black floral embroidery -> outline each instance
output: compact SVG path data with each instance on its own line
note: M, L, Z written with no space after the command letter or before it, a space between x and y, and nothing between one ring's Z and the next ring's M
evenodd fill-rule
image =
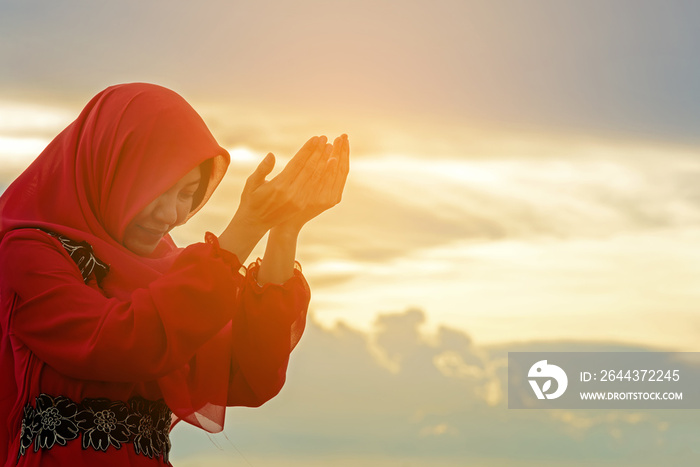
M138 397L130 400L132 409L135 414L139 415L139 421L134 433L134 444L137 454L142 453L149 457L158 456L164 452L164 461L168 461L168 453L170 449L170 445L169 432L171 420L171 413L167 406L161 401L153 403L142 398Z
M24 407L24 418L23 416L20 432L20 449L18 457L25 454L26 449L30 447L36 434L34 420L35 422L35 410L32 406L28 405Z
M137 423L137 415L130 415L128 408L123 402L101 398L99 399L86 399L82 401L83 410L79 412L76 417L78 425L82 432L82 446L84 450L90 447L96 450L106 451L110 445L120 450L122 444L128 443L132 431L130 425Z
M90 278L94 274L99 286L109 271L109 265L101 261L94 255L92 247L88 242L84 241L80 242L76 241L54 232L40 229L59 240L66 251L76 264L80 271L85 283L88 283Z
M101 398L95 399L85 399L80 403L76 403L63 396L53 397L46 394L42 394L35 398L36 408L29 404L25 406L19 435L20 443L17 459L26 454L30 446L34 443L34 453L41 449L51 449L82 436L82 448L106 452L110 446L119 449L125 444L133 442L135 452L150 458L163 456L164 462L168 462L171 446L169 435L172 413L163 400L153 401L137 396L130 399L128 403Z
M36 431L37 435L34 448L35 453L40 448L44 448L51 449L55 444L64 445L69 441L78 438L78 428L75 422L75 416L78 410L77 405L69 399L61 396L54 399L46 394L42 394L36 398L36 408L34 416L33 427Z

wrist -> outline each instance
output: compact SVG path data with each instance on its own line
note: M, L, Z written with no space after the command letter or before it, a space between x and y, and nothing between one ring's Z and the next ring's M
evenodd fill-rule
M271 237L289 240L296 240L298 237L302 226L298 226L291 224L287 223L283 223L274 227L270 231L270 237Z
M273 227L270 231L265 251L257 276L257 281L259 285L263 285L269 282L279 284L283 283L293 276L294 272L294 262L296 251L296 246L299 229L285 224Z
M242 216L236 213L222 234L218 237L220 246L236 255L243 264L250 253L267 231L265 227L248 221Z
M270 227L265 226L258 222L253 221L239 211L237 211L229 223L226 230L239 237L240 238L251 239L255 239L256 243L266 234Z

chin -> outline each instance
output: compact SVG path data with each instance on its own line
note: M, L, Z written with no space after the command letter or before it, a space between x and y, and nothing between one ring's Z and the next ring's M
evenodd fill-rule
M127 249L136 254L140 256L148 256L153 253L157 246L157 244L145 244L134 242L125 242L124 245Z

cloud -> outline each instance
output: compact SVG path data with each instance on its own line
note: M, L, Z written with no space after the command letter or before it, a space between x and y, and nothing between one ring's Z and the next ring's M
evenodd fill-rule
M333 328L322 328L312 320L293 356L286 385L279 396L258 409L229 408L225 437L213 436L222 449L221 457L241 463L240 455L272 466L284 459L291 463L304 459L308 466L336 464L353 459L363 459L366 465L383 465L390 460L406 459L409 465L533 465L537 461L561 466L592 465L651 465L655 462L679 464L699 454L692 439L700 434L692 411L554 410L508 410L504 397L490 398L495 385L502 396L506 392L507 368L503 361L507 351L540 351L547 348L558 351L634 351L638 348L581 342L506 345L496 348L476 346L465 332L443 326L434 336L421 331L425 313L415 308L404 312L384 314L378 318L373 332L365 334L340 323ZM203 434L182 426L174 431L175 462L194 466L196 457L215 450ZM400 364L390 369L376 359L376 349Z
M646 139L698 141L696 129L700 120L700 103L696 89L700 68L694 59L699 33L692 18L698 17L698 5L688 2L619 1L615 3L508 1L496 4L473 1L416 1L400 4L390 1L321 2L305 0L292 4L276 1L246 2L203 1L195 8L188 4L173 4L166 8L132 0L112 4L68 0L57 6L11 0L0 6L0 59L4 72L0 78L0 94L25 99L45 99L60 93L63 99L84 101L108 84L127 81L155 81L178 89L195 101L215 103L231 109L257 108L291 112L318 124L325 120L366 121L407 118L427 122L443 118L475 125L614 135ZM241 127L238 132L251 130L253 140L257 129Z
M319 321L328 326L340 318L368 331L379 312L413 305L430 310L426 325L434 328L441 323L473 331L484 342L520 339L588 338L615 339L687 350L697 350L695 335L700 326L694 309L699 298L696 283L698 271L697 233L700 229L700 194L696 180L700 174L700 166L694 153L671 147L605 146L573 146L558 155L469 160L380 157L356 161L342 203L306 226L299 240L298 258L312 287ZM230 201L238 199L243 178L254 165L237 164L209 206L182 230L181 244L200 241L204 230L222 231L235 208ZM390 365L396 360L389 355L383 363ZM262 243L252 257L262 256Z
M452 243L456 241L491 242L510 240L603 238L621 234L645 232L666 228L687 228L700 225L699 192L694 181L700 174L700 166L691 154L660 150L652 155L637 152L637 158L632 161L620 147L600 155L594 150L585 157L532 158L458 161L440 159L386 158L358 161L354 166L343 203L306 229L304 239L314 246L329 245L324 239L334 238L336 258L364 262L382 262L405 255L409 252ZM307 256L314 262L328 257L329 250L318 249Z

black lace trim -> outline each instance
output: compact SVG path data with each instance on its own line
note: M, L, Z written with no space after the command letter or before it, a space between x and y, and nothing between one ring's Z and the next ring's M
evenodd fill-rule
M40 229L55 238L59 240L64 248L77 265L86 284L89 282L90 277L94 274L99 286L109 271L109 265L103 262L96 257L93 252L92 246L87 241L78 242L62 235L48 230Z
M82 450L90 449L106 452L110 446L118 450L125 444L133 443L136 453L151 458L162 456L165 463L169 462L169 453L171 446L169 435L172 413L163 400L151 401L138 396L133 397L127 402L110 400L105 398L87 399L77 403L63 396L52 397L46 394L40 394L36 399L35 407L30 404L25 405L20 434L20 447L17 459L26 454L32 445L35 453L40 449L51 449L58 445L65 446L67 442L82 437Z

